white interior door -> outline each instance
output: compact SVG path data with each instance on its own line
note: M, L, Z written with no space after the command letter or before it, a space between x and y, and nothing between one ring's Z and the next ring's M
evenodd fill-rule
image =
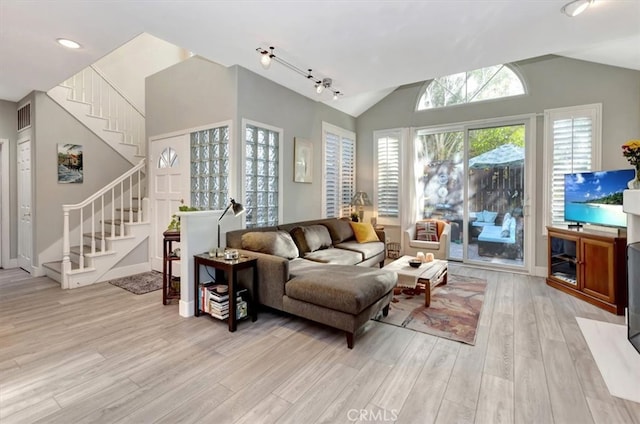
M18 142L18 173L17 177L18 187L18 202L19 206L18 217L18 266L31 273L32 271L32 253L33 247L31 205L32 207L31 186L31 143L29 138Z
M162 234L167 228L172 219L172 215L177 212L182 200L186 204L190 204L190 163L189 134L183 134L175 136L158 139L151 141L150 184L153 230L151 243L152 247L151 257L152 269L162 271L163 249L163 238ZM173 267L179 273L179 267Z

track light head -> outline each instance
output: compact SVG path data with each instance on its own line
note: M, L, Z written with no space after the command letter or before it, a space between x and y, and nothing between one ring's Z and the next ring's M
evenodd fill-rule
M272 59L273 58L275 57L274 51L274 47L269 47L270 51L265 50L261 50L260 52L261 56L260 62L262 66L264 69L268 69L270 67Z
M575 0L568 3L562 7L561 12L570 17L574 17L580 14L586 10L595 0Z
M321 94L325 88L321 81L317 81L315 85L316 92L317 94Z

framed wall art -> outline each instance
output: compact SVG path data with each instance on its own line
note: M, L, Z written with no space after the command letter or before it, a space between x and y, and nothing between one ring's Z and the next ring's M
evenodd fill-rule
M57 165L58 183L83 183L83 152L82 145L72 144L57 144Z
M294 140L294 182L305 183L312 183L312 172L313 150L313 146L311 141L295 137Z

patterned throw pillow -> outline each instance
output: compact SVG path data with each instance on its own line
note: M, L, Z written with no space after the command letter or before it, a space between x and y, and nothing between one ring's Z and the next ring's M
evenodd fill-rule
M422 222L416 222L416 240L438 242L437 223L434 221L426 221Z

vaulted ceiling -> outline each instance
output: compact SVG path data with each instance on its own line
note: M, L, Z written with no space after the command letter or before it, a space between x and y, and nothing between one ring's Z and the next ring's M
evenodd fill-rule
M140 1L0 0L0 99L17 101L33 90L47 90L141 33L146 32L225 66L238 64L312 99L322 101L356 117L398 86L457 72L549 54L556 54L611 65L640 70L640 0L598 0L582 15L570 19L559 11L568 0L477 0L370 1L350 0L328 1L189 1ZM315 76L332 78L334 87L346 94L334 102L328 93L317 95L311 82L277 63L265 71L259 64L256 47L276 46L276 54L301 69L312 68ZM68 50L55 43L58 37L71 38L83 46L78 50Z

